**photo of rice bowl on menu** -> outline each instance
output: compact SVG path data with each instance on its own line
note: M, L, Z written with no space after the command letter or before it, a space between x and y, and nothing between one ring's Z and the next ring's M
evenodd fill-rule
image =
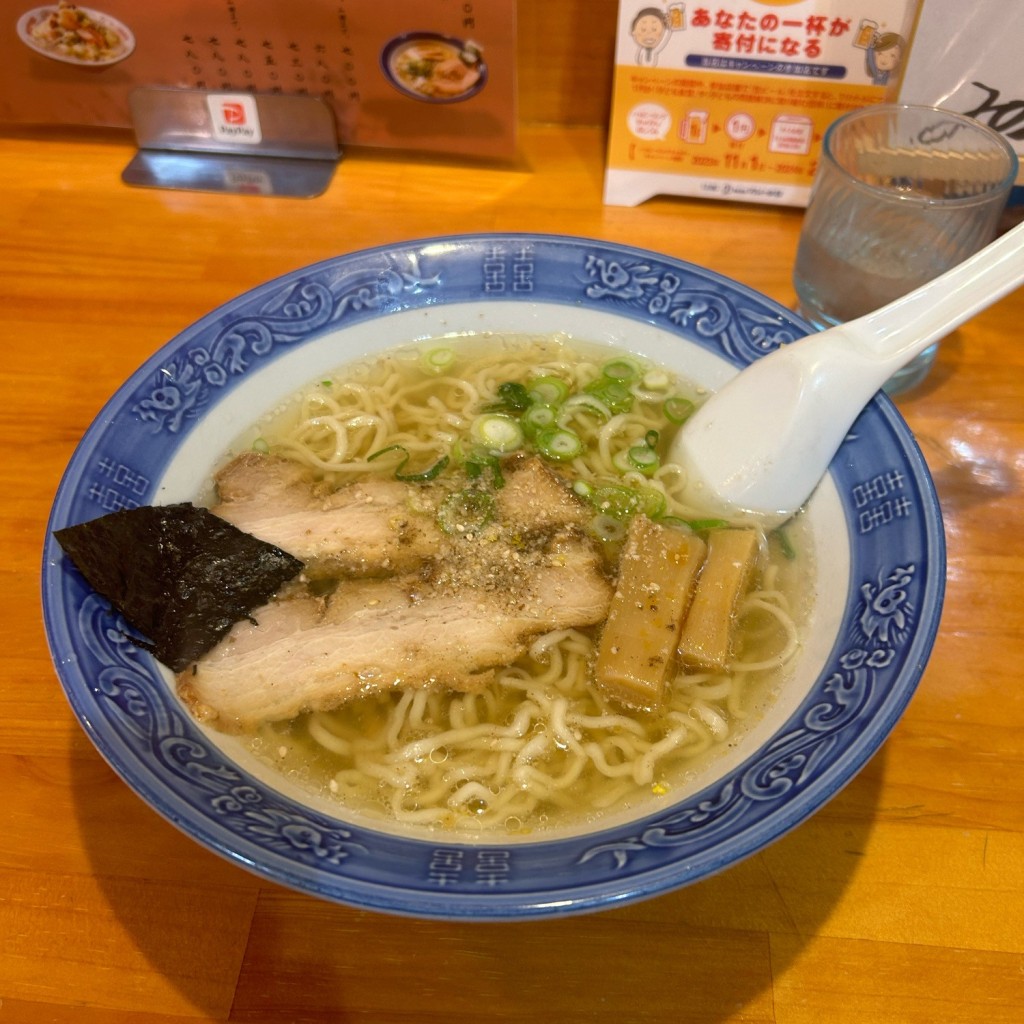
M60 62L95 67L101 67L117 63L131 54L135 46L134 36L128 28L107 14L61 0L57 5L37 8L26 12L18 21L17 29L20 39L38 53Z

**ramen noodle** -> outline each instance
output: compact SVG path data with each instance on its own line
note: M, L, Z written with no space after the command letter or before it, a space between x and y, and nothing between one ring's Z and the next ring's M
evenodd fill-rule
M810 553L799 523L762 537L754 579L737 607L735 656L724 669L693 670L674 666L663 702L651 709L626 708L598 685L593 671L601 626L541 630L515 660L497 669L492 681L474 692L453 692L440 687L389 687L348 700L342 706L260 726L251 745L257 754L303 786L359 812L393 822L437 829L529 834L671 795L714 755L730 748L784 680L799 650ZM318 382L241 439L238 447L303 464L330 490L373 477L390 477L398 468L427 470L431 488L463 489L480 447L474 440L480 419L495 414L523 425L531 458L545 449L529 417L579 440L578 450L566 441L543 457L587 509L587 531L613 579L630 518L639 515L688 534L715 528L684 502L684 471L659 457L678 422L704 398L700 389L634 357L556 337L489 337L392 351ZM525 457L520 449L477 464L485 478L506 460ZM526 395L513 415L509 403Z

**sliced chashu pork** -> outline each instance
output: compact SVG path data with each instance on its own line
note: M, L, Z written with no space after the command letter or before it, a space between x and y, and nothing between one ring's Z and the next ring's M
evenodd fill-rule
M244 531L306 562L306 574L312 577L340 575L362 577L390 576L415 569L439 554L445 537L435 522L431 489L392 480L371 478L330 491L316 481L311 471L292 460L250 452L233 459L216 477L220 502L211 510ZM507 526L530 533L556 530L569 525L582 525L585 515L583 503L536 457L511 462L505 486L497 492L498 515Z
M556 475L538 457L526 457L516 461L509 461L505 485L495 493L499 517L506 526L531 533L556 530L570 526L582 527L588 516L587 507L562 479Z
M430 586L420 578L348 581L329 600L303 595L278 600L253 613L253 621L239 623L219 645L179 676L179 692L196 716L229 731L250 729L265 721L286 720L305 710L329 710L358 695L399 686L437 686L466 691L478 689L492 679L494 669L512 662L524 653L531 638L549 630L594 625L606 617L612 589L590 544L579 534L556 538L549 550L524 557L503 588Z
M305 467L284 458L247 452L233 460L216 477L220 501L211 511L246 532L285 551L306 563L306 575L317 577L338 574L353 576L385 576L414 569L438 553L443 536L430 510L415 508L416 491L399 481L372 478L331 491L324 488Z

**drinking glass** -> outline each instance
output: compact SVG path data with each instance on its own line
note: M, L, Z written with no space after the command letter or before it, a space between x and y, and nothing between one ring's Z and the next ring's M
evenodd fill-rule
M837 119L827 131L800 237L793 277L801 314L820 330L869 313L921 285L973 254L993 239L1019 166L1014 150L1001 135L969 117L934 107L885 104L856 110ZM891 395L918 385L929 374L938 346L933 345L890 379L884 388Z

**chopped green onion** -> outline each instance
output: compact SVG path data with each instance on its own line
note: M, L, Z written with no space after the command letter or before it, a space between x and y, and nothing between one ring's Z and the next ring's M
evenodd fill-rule
M627 459L632 468L646 475L652 475L658 468L661 460L655 451L645 445L631 447L627 453Z
M660 459L657 453L645 444L630 447L626 453L626 463L630 469L640 472L646 475L652 475L658 468L660 464Z
M558 426L553 426L544 429L538 433L534 441L534 445L539 453L548 458L558 461L567 461L577 457L584 452L584 444L580 437L572 431Z
M506 453L514 451L522 447L524 439L523 429L517 421L508 415L497 413L489 413L477 417L470 426L470 434L474 440L492 452Z
M662 516L658 518L658 522L662 525L683 530L688 533L692 532L689 522L679 517L673 516Z
M644 441L616 453L612 458L613 465L622 473L639 472L649 476L654 474L660 466L660 458L656 450L656 446L659 436L657 431L651 430L646 435Z
M528 389L529 398L534 402L545 405L558 405L567 398L570 392L569 386L560 378L553 376L542 376L530 381Z
M594 394L578 393L565 400L558 414L559 422L564 423L569 416L578 409L583 409L597 415L605 421L609 420L613 414L611 409Z
M662 520L667 507L667 500L664 492L656 488L642 488L639 494L639 510L652 519Z
M694 412L695 407L693 402L681 396L672 396L665 400L663 410L666 417L672 423L677 425L683 423Z
M703 532L716 529L728 528L730 524L727 520L721 519L704 519L700 520L688 520L687 525L695 532Z
M531 403L531 397L524 385L517 382L504 382L497 389L500 402L496 409L519 413L528 408Z
M421 367L428 373L440 374L450 369L455 360L455 353L452 348L444 346L422 351L420 359Z
M437 520L442 530L449 534L468 534L477 532L489 523L493 517L495 504L493 496L483 491L469 489L452 493L445 498L438 511Z
M371 462L388 453L395 451L402 453L402 457L395 470L394 476L398 481L415 483L432 481L446 468L449 462L449 456L445 455L425 470L409 473L403 471L411 456L404 446L396 444L379 450L367 456L367 462Z
M381 449L367 456L367 462L372 462L385 455L392 452L397 451L402 453L404 457L401 464L403 466L410 456L406 448L398 444L394 444Z
M621 450L614 453L611 458L612 465L616 470L622 474L630 473L635 468L629 463L628 454L626 450Z
M603 542L610 543L620 542L625 538L627 530L622 521L614 517L603 513L599 513L593 517L588 525L589 532L597 539Z
M548 405L534 404L521 415L520 423L527 436L533 436L545 428L556 425L557 417L556 409Z
M627 412L632 408L634 397L626 384L614 379L603 377L585 386L584 392L597 398L608 407L613 414L619 414Z
M797 557L797 553L787 530L783 527L777 527L772 533L778 540L783 554L786 559L792 561Z
M429 482L437 478L449 464L449 456L444 455L436 462L425 470L413 473L405 473L401 471L404 462L396 469L395 477L398 481L415 483L424 482Z
M270 447L267 441L261 437L257 437L252 444L252 450L264 454L269 454L270 451Z
M500 467L500 460L496 455L480 446L473 446L468 452L463 450L461 445L457 442L453 449L453 454L458 462L462 464L468 478L472 480L479 479L488 468L492 474L492 486L496 489L502 488L505 482Z
M663 370L658 369L647 371L643 377L643 384L646 389L658 391L662 391L668 388L670 381L669 375Z
M637 512L640 502L640 497L637 491L630 488L616 485L605 485L594 489L590 499L596 510L617 519L628 519Z
M610 380L626 383L636 381L641 375L641 370L638 364L627 358L622 357L611 360L602 367L602 374Z
M617 520L627 521L640 512L650 518L662 521L667 508L667 500L663 491L654 487L633 488L621 485L604 485L595 488L584 482L580 488L579 482L572 487L575 493L589 501L597 513L605 515ZM685 525L680 519L678 525Z
M572 487L573 492L578 496L585 499L591 499L594 492L593 486L586 481L579 479L573 482Z

